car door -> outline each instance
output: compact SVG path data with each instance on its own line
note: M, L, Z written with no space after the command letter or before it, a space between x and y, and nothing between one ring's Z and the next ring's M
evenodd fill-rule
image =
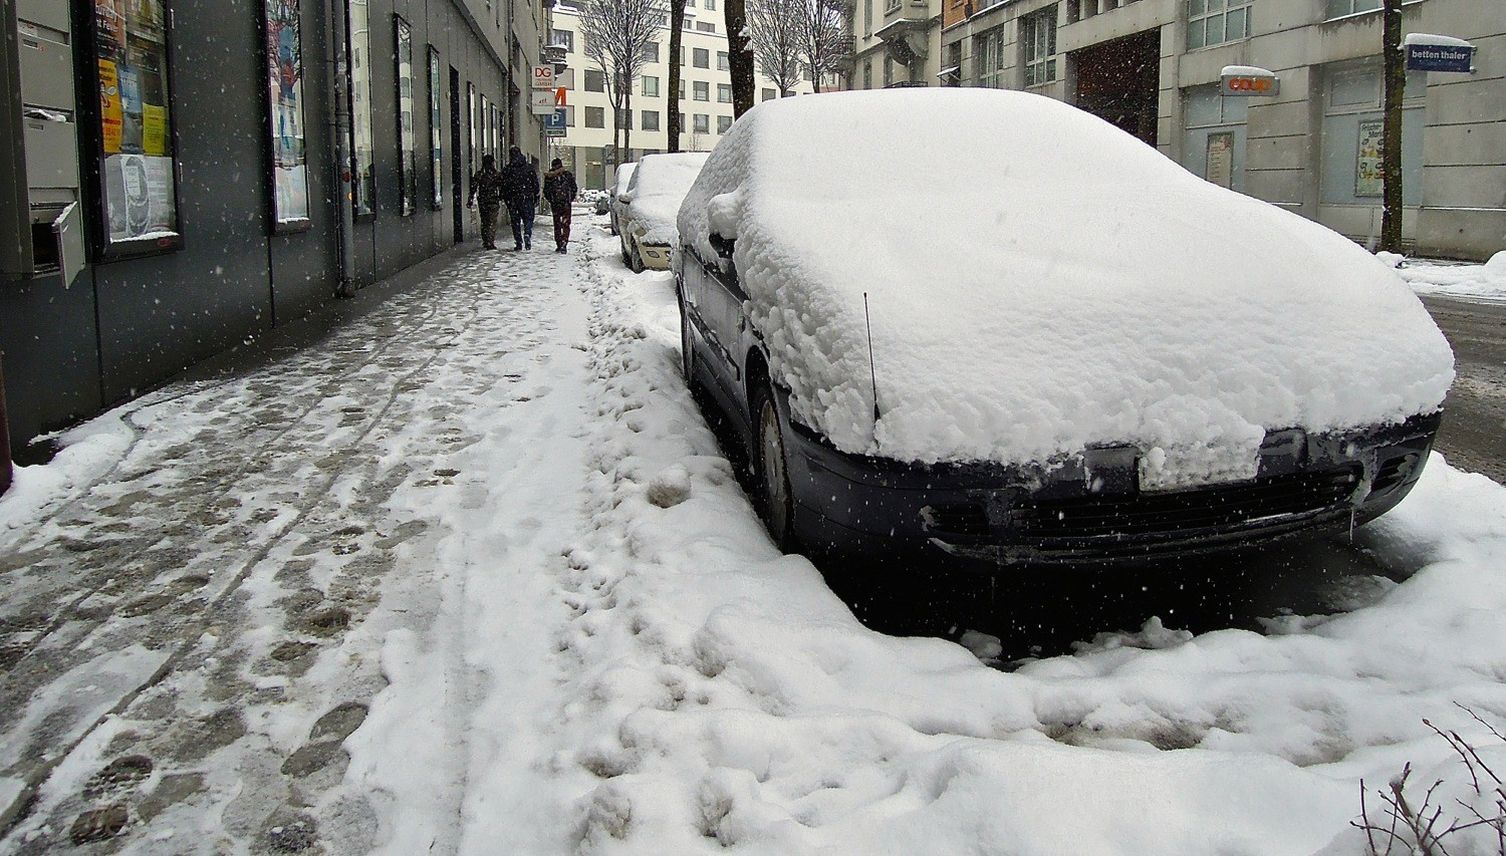
M740 345L742 330L742 307L745 297L730 259L715 258L711 259L697 258L701 276L701 313L707 327L706 337L714 352L717 373L724 385L726 392L734 402L742 403L743 359Z

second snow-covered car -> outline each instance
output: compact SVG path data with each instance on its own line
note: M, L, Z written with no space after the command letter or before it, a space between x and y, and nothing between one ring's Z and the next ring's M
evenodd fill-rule
M1452 351L1423 307L1401 280L1353 242L1298 215L1207 183L1109 123L1047 97L991 90L913 89L770 101L745 114L719 143L680 209L676 259L685 375L731 416L748 446L764 520L777 543L844 552L911 545L1003 564L1134 560L1224 550L1361 524L1393 507L1411 489L1427 459L1453 372ZM958 164L944 152L1000 152Z
M647 268L660 270L669 269L671 248L677 243L676 219L681 202L694 182L707 157L705 153L648 154L639 161L625 192L619 194L621 209L618 222L623 260L636 273Z
M624 205L620 200L620 195L626 191L636 167L636 162L630 162L622 165L617 168L612 186L609 191L608 211L610 218L610 231L613 236L618 235L620 231L621 210Z

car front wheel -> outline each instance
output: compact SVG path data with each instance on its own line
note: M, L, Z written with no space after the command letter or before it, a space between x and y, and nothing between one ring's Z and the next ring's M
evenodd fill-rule
M628 265L631 271L635 273L642 273L645 269L638 246L636 241L631 241L629 245L630 249L630 256L628 260Z
M781 550L789 551L794 547L793 506L781 420L775 401L773 388L767 381L755 393L751 405L755 428L753 464L759 510L771 538Z

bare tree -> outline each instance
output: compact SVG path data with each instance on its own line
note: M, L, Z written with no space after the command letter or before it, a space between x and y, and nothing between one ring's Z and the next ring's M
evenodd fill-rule
M1402 252L1403 183L1401 163L1403 102L1406 74L1402 40L1402 0L1383 0L1383 37L1384 97L1382 148L1382 221L1379 249L1394 253Z
M664 0L587 0L580 8L579 18L584 52L603 72L608 99L613 108L613 164L621 164L621 149L630 148L631 128L631 105L633 85L648 62L650 45L655 43L664 23Z
M823 73L839 72L844 68L852 48L850 29L852 8L846 0L803 0L805 6L802 24L801 52L805 65L811 76L814 92L821 92L821 77Z
M670 30L668 50L669 73L667 98L668 106L667 124L668 136L667 151L671 153L680 151L679 138L683 130L680 126L679 92L681 84L681 45L685 16L685 5L688 0L668 0L670 7Z
M746 9L750 38L756 57L765 77L775 83L781 98L792 94L801 77L804 22L808 0L746 0Z
M756 75L754 65L754 59L745 7L745 0L723 0L724 20L727 32L729 59L729 73L733 99L734 118L739 118L753 107Z

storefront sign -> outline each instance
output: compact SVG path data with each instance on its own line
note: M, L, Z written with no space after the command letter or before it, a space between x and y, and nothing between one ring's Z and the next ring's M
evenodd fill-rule
M567 109L562 107L557 109L552 113L543 117L542 121L546 137L565 137L567 130Z
M551 115L555 110L555 92L551 90L536 89L531 92L530 112L535 115Z
M1220 93L1225 96L1277 96L1280 90L1280 79L1271 71L1259 68L1240 66L1229 66L1222 70L1220 84Z
M1227 132L1209 134L1206 146L1206 180L1226 189L1232 187L1234 134Z
M1355 197L1379 197L1383 195L1383 164L1382 157L1384 124L1382 120L1368 120L1359 122L1356 164Z
M555 74L553 65L536 65L532 67L532 88L537 89L553 89L555 86L554 78Z
M1469 45L1453 45L1410 43L1405 46L1406 56L1406 66L1407 70L1460 73L1468 73L1472 72L1475 48Z

